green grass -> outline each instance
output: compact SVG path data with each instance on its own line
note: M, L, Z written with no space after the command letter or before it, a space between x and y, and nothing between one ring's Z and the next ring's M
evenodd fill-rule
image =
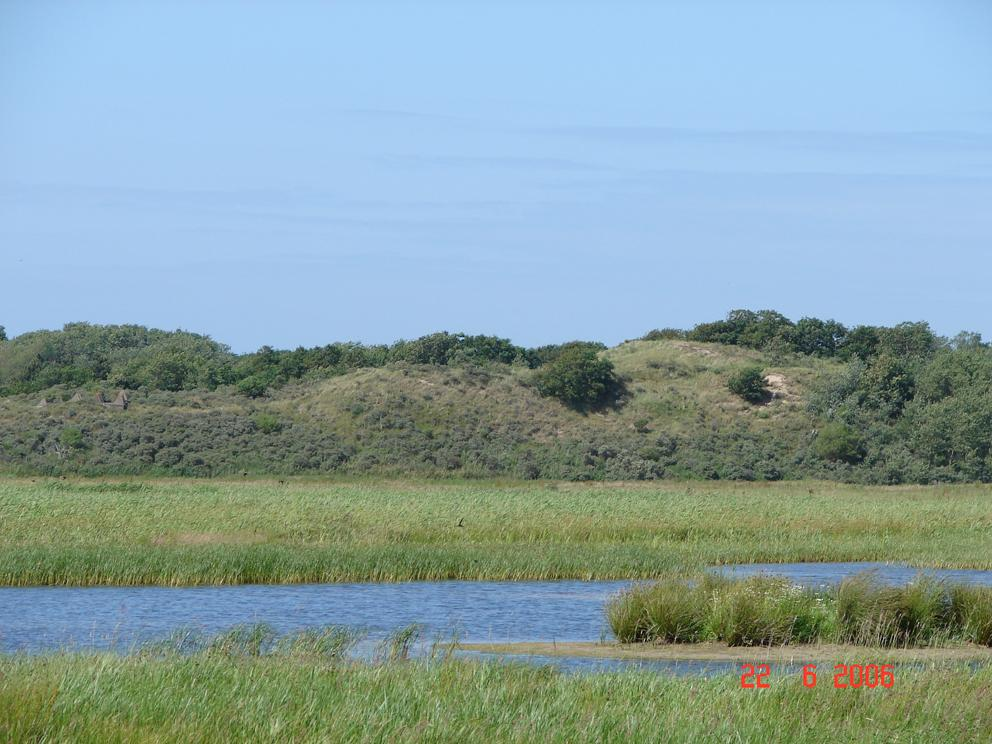
M211 654L159 658L105 655L55 655L36 657L0 657L0 740L10 743L48 741L98 742L317 741L409 742L413 741L464 742L774 742L986 742L992 739L992 707L988 703L992 669L962 666L896 670L893 688L832 689L832 675L824 669L815 690L802 687L799 676L773 672L768 690L742 690L736 674L705 680L634 671L588 675L564 675L545 668L461 661L397 662L374 665L331 663L276 656L249 658Z
M688 579L669 578L652 585L636 586L610 600L605 611L614 635L623 643L646 642L690 643L716 640L732 646L768 646L801 643L838 643L877 647L939 646L948 642L992 645L992 588L949 584L922 575L904 586L886 586L868 573L844 579L837 588L815 590L799 587L786 579L769 576L755 576L742 579L705 575Z
M437 579L653 578L675 570L694 571L711 564L762 561L894 560L925 566L992 568L992 488L985 486L872 488L820 483L733 484L611 483L572 484L466 481L313 481L55 480L1 479L0 484L0 585L84 585L195 584Z

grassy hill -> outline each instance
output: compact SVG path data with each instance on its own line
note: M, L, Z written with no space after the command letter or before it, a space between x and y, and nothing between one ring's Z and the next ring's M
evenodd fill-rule
M8 470L45 473L163 473L209 475L240 473L409 473L577 479L635 479L665 477L771 479L807 476L851 476L849 465L818 461L808 453L814 423L806 407L811 390L845 369L841 361L796 355L777 355L736 346L675 339L630 341L603 352L625 384L625 394L618 404L584 414L536 391L533 371L524 365L498 364L448 366L393 363L381 367L359 368L330 378L290 383L258 398L247 398L230 385L211 390L131 390L127 411L97 403L98 391L111 400L117 391L105 384L57 385L40 392L0 397L0 463ZM729 375L750 364L762 365L773 396L764 404L751 405L727 390Z
M822 478L881 484L992 481L992 347L972 332L941 338L924 322L847 328L835 321L806 317L794 322L774 310L733 310L723 320L699 324L690 330L662 329L612 348L586 340L526 349L500 337L442 332L380 346L341 341L317 347L238 354L208 336L129 325L107 326L76 323L6 339L0 329L0 469L22 473L225 475L325 473L618 480L669 478L760 480Z

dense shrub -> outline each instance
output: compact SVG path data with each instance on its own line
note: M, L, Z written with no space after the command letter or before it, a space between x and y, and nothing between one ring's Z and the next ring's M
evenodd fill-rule
M64 446L76 449L83 449L86 445L84 434L78 427L64 427L59 436L59 440Z
M565 353L573 353L579 350L591 351L597 353L606 349L605 344L587 341L572 341L562 344L546 345L525 351L525 359L529 367L536 368L552 363Z
M600 358L592 348L572 347L564 351L535 375L537 389L543 395L555 397L567 405L578 410L588 410L603 406L616 398L621 383L614 373L613 363L606 359Z
M770 398L770 393L767 387L763 370L756 366L749 366L732 374L728 381L728 389L746 401L752 403L760 403Z
M675 328L662 328L660 329L654 329L645 334L642 338L642 340L650 341L679 339L686 339L688 332L684 330Z
M250 398L258 398L264 396L268 389L269 382L261 375L254 374L244 378L237 383L238 392Z
M253 418L254 422L259 431L268 434L282 431L283 425L276 416L265 413L258 413Z
M758 349L763 348L768 342L792 329L794 324L782 314L772 310L751 311L747 310L732 310L725 320L696 325L686 336L690 340L743 346Z
M860 436L854 430L840 422L833 422L826 425L820 430L814 443L814 450L818 457L830 461L837 462L856 463L861 461L864 456L864 447Z

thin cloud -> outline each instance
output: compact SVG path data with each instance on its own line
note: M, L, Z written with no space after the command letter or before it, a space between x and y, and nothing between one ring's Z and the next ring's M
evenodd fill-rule
M615 171L613 167L564 158L516 156L497 156L395 155L377 159L385 165L414 168L493 169L522 172L530 171L589 172Z
M945 148L992 150L992 135L968 131L888 131L798 130L733 130L703 129L653 126L581 125L534 128L530 130L534 134L634 144L654 144L692 142L708 144L759 145L793 148L830 149L836 148L877 150L884 147Z

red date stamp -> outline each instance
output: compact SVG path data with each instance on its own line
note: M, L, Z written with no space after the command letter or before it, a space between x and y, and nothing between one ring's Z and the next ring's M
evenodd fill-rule
M833 668L833 686L837 689L853 689L864 688L873 689L880 687L888 689L894 687L894 664L879 665L872 663L867 665L859 664L836 664ZM741 668L741 688L746 689L769 689L771 670L769 664L743 664ZM816 687L818 680L816 664L806 664L802 671L802 684L808 688Z

